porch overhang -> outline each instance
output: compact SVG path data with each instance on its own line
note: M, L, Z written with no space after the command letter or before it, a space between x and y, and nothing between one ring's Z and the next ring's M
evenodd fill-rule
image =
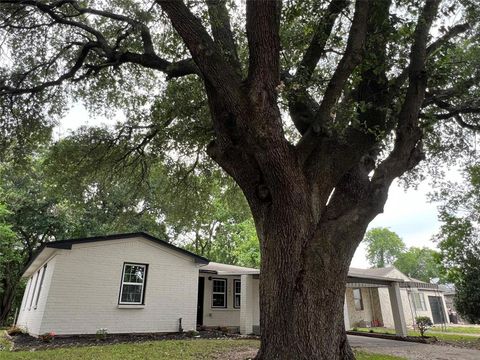
M387 287L388 289L396 333L398 336L405 337L407 336L407 329L401 296L400 289L405 282L403 279L392 278L388 278L380 276L358 275L348 275L346 283L346 286L350 288L371 287ZM346 306L344 308L345 313L344 316L348 318L348 310ZM345 326L350 326L349 322L345 321Z

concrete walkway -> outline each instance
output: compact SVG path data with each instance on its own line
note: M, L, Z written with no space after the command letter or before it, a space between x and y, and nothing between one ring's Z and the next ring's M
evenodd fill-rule
M434 345L384 339L352 335L348 335L349 344L354 348L362 349L369 352L398 356L414 360L480 360L480 350L476 350L466 349L442 345Z

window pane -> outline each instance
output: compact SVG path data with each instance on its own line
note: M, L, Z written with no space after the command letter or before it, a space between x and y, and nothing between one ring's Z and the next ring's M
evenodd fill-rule
M212 305L215 307L225 307L225 299L224 294L213 294L213 300Z
M221 280L213 280L213 292L225 292L225 281Z
M239 294L240 292L241 294L241 282L239 281L235 281L235 293Z
M241 303L241 296L239 295L235 295L235 307L239 308Z
M123 287L121 302L130 303L128 302L135 303L139 303L141 302L142 292L142 286L140 285L130 285L124 284Z
M144 276L144 272L145 268L143 266L127 265L125 267L124 277L124 281L126 282L139 283L143 283Z

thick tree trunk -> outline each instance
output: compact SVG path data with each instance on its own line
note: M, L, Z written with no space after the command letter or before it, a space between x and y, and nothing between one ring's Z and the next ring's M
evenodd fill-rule
M6 281L4 285L3 283L3 290L2 297L0 300L0 325L10 325L5 323L11 310L13 302L15 298L15 293L16 287L11 284L7 282Z
M261 348L256 359L266 360L317 359L328 360L355 359L347 340L344 325L344 298L347 273L353 250L344 251L341 246L334 247L327 244L335 242L335 234L305 230L299 232L310 236L302 241L288 236L282 239L278 228L284 233L286 227L298 232L296 221L292 218L290 227L284 223L276 229L265 229L266 236L270 232L275 234L276 240L263 248L260 290L261 322ZM268 239L264 239L264 243L269 244ZM296 246L303 243L306 246Z
M368 223L367 219L359 221L359 216L347 216L340 219L319 221L309 213L307 204L313 202L307 194L308 201L299 200L295 203L285 195L285 203L273 206L265 219L256 219L262 246L262 259L260 281L260 309L261 347L257 356L258 360L308 359L335 360L355 358L347 340L344 323L344 303L346 280L351 259Z

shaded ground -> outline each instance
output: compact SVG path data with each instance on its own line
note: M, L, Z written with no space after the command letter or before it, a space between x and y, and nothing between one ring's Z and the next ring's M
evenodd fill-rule
M81 336L56 337L52 342L48 343L44 342L38 338L33 337L26 334L21 334L12 336L13 346L13 351L28 351L32 349L39 350L51 349L69 347L105 345L111 345L127 343L140 343L148 341L163 340L172 340L207 339L222 339L237 338L238 336L224 333L220 331L201 331L196 335L186 332L182 333L164 334L108 334L105 340L98 340L95 335Z
M417 360L480 360L480 350L468 349L461 348L450 346L446 344L423 344L375 338L360 336L349 335L348 339L351 345L355 349L361 349L369 352L378 353L404 357L408 359Z

